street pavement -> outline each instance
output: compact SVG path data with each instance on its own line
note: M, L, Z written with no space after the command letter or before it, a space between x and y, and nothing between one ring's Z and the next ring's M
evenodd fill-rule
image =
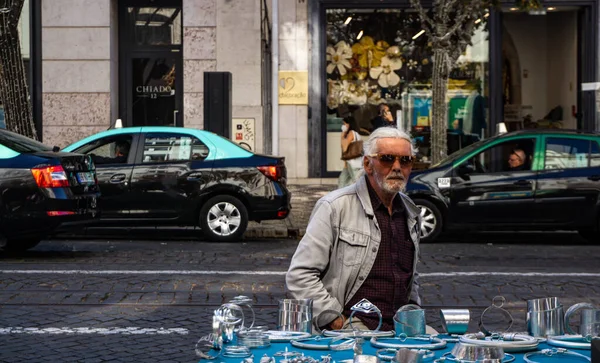
M238 243L206 243L181 235L174 239L170 230L155 232L151 241L125 239L59 240L46 241L33 250L19 255L0 255L0 362L56 362L71 361L94 362L196 362L194 347L198 339L210 332L210 318L217 307L239 295L250 296L256 313L256 324L274 329L277 321L277 302L286 296L284 276L297 244L295 239L247 239ZM557 296L565 307L584 301L600 306L600 286L597 282L600 275L597 265L600 245L586 243L573 233L523 234L483 234L462 238L460 243L445 241L423 245L419 270L421 274L421 294L429 325L443 332L439 314L441 308L468 308L471 313L470 332L478 331L479 317L497 295L506 299L504 308L512 314L514 321L510 331L525 331L526 299ZM487 328L506 329L507 321L499 312L492 309L485 320Z
M288 217L283 220L278 220L264 221L260 223L254 222L250 222L247 230L245 234L245 238L293 238L300 237L304 235L309 218L313 208L318 199L337 188L337 185L323 184L310 184L306 185L296 184L289 184L288 188L292 194L291 204L292 208Z

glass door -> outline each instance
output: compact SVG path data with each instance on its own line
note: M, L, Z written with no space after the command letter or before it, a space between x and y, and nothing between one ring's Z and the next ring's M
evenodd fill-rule
M177 57L170 55L165 56L156 55L152 56L133 56L130 63L131 69L131 84L128 90L131 98L129 114L132 126L181 126L181 89L180 85L182 77Z
M183 126L183 106L182 9L181 0L121 0L119 5L120 79L120 100L119 113L126 126Z

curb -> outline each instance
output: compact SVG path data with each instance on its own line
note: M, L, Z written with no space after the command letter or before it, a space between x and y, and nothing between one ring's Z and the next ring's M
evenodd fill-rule
M270 238L301 239L305 233L305 228L273 228L265 227L263 228L248 228L245 233L244 236L245 239L257 239Z

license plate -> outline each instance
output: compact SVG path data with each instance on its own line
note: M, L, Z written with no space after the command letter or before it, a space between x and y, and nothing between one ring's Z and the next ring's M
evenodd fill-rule
M92 172L78 172L77 175L77 179L80 184L94 184L95 182L95 180Z

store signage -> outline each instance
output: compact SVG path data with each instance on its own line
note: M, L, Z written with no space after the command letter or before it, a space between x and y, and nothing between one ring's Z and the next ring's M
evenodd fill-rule
M300 105L308 105L308 71L280 71L279 73L278 90L279 104Z
M136 86L135 89L137 97L145 97L154 99L160 97L168 97L173 96L175 92L171 86L157 85L146 85L142 86Z
M232 131L231 140L233 141L242 147L250 151L255 151L255 118L232 118Z

